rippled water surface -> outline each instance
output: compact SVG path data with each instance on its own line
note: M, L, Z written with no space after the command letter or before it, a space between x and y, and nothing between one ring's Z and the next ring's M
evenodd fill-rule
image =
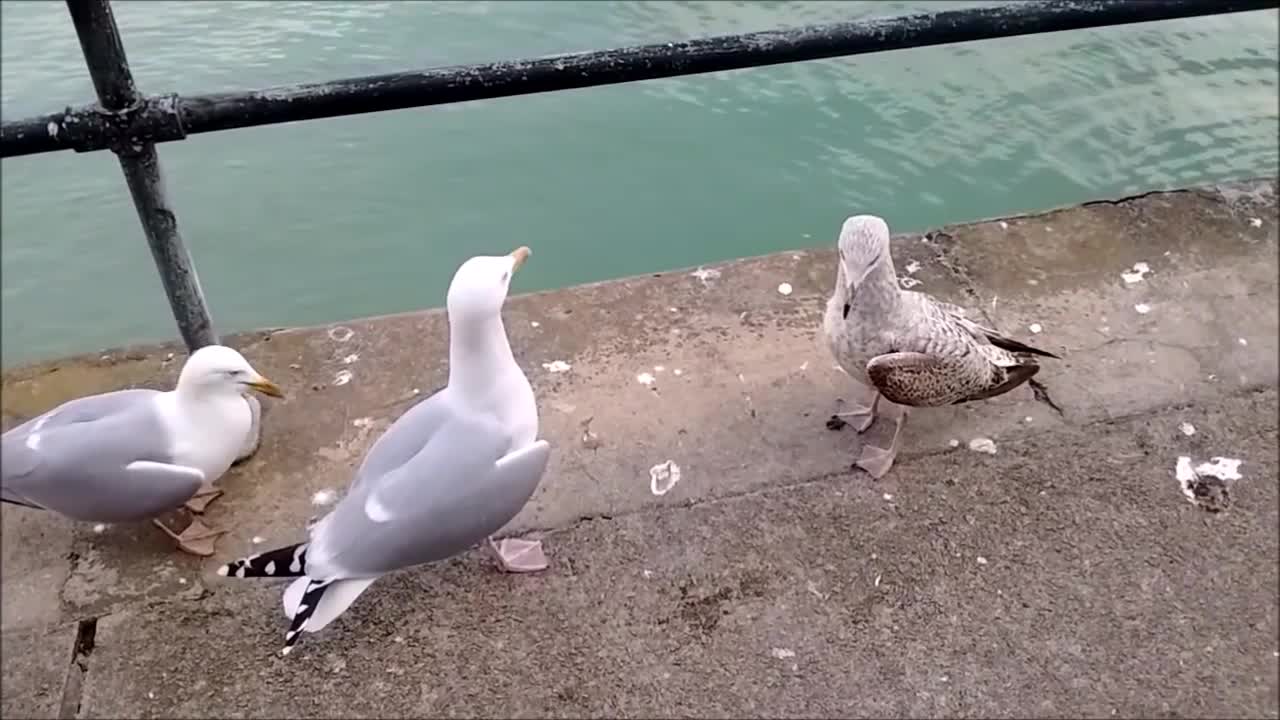
M882 214L900 231L1146 190L1276 173L1277 160L1277 13L1270 11L992 41L204 135L161 147L168 186L220 331L315 323L440 305L452 271L464 257L530 244L536 253L516 284L521 292L832 242L841 219L855 211ZM902 2L116 2L116 13L139 84L147 92L201 93L589 49L982 3ZM59 153L3 161L3 355L6 363L175 335L175 330L119 169L112 155ZM55 1L0 4L3 117L8 120L85 102L94 96L63 4Z

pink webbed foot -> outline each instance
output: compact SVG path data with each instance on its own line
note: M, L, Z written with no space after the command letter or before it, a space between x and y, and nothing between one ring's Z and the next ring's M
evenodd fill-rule
M892 407L891 413L894 417L894 426L892 438L887 448L880 447L868 444L863 446L855 465L865 471L877 480L883 477L891 469L900 448L901 434L902 428L907 416L907 409L885 401L885 405ZM877 408L882 407L878 398L876 404Z
M833 414L827 422L828 429L838 430L847 425L852 426L856 432L860 434L866 431L875 421L881 396L878 391L859 384L855 392L859 397L852 400L848 411Z
M201 557L209 557L215 553L215 543L218 537L227 534L228 530L209 528L196 517L192 516L190 523L181 533L175 533L157 518L151 521L171 538L176 541L178 549L189 554Z
M896 449L892 448L887 449L869 445L865 445L862 450L855 464L877 480L883 477L891 468L896 457Z

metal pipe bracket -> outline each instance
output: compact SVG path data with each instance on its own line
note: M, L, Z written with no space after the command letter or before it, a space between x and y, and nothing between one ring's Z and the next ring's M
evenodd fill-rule
M142 97L130 107L117 111L107 110L98 104L77 108L68 107L60 119L49 120L47 130L52 137L64 136L64 142L78 153L91 152L106 148L119 155L136 154L145 145L186 139L187 134L179 110L180 99L177 94Z

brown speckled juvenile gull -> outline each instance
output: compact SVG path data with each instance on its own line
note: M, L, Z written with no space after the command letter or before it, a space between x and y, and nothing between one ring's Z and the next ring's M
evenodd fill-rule
M879 216L861 215L846 219L838 240L839 256L836 284L823 318L823 333L838 364L863 387L864 402L856 402L851 411L834 416L829 426L839 428L842 418L857 418L852 423L860 434L890 405L895 424L893 438L888 448L865 445L856 464L877 479L889 470L899 449L901 429L909 407L933 407L984 399L1003 394L1031 379L1040 370L1034 356L1058 357L1048 352L1033 348L966 319L961 308L900 287L890 253L890 236L887 224Z

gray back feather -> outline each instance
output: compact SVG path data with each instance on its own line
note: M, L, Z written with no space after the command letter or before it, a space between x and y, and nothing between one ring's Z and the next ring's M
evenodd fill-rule
M53 415L41 428L45 428L102 418L137 406L140 400L160 394L160 391L148 389L129 389L78 398L68 401L11 429L4 433L5 438L20 435L25 437L32 427L43 418Z

